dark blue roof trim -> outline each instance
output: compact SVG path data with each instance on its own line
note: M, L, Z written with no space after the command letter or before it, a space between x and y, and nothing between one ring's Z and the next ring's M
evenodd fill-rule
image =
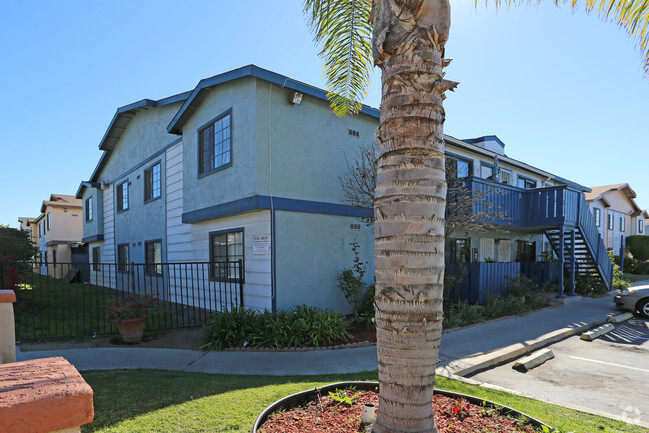
M127 125L134 116L134 111L146 107L160 107L178 102L185 101L191 92L185 92L180 94L158 100L144 99L119 108L117 110L112 120L99 145L99 150L108 150L112 148L110 141L116 140L110 136L119 121L121 121ZM122 136L120 132L118 136Z
M271 209L271 197L262 195L253 196L193 211L187 212L182 214L182 223L196 223L204 221L257 210L267 210ZM279 197L272 197L273 209L281 211L288 211L341 216L358 217L371 217L373 214L373 210L349 205L295 199Z
M82 242L84 243L88 243L98 241L103 241L104 239L104 235L102 234L96 234L98 235L94 235L82 238Z
M327 101L327 91L292 79L283 75L252 65L248 65L243 67L208 78L201 80L186 100L184 104L170 123L167 129L169 133L182 135L182 128L185 122L194 112L198 108L198 104L193 103L205 89L240 78L247 77L254 77ZM376 118L380 118L380 113L378 109L363 105L360 112Z

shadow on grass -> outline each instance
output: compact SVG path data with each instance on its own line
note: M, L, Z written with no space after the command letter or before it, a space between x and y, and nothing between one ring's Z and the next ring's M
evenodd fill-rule
M257 416L271 403L290 394L326 384L341 381L362 380L377 381L377 371L338 375L296 376L239 376L155 370L114 370L83 372L83 376L94 390L95 417L93 422L82 427L82 432L177 432L212 431L249 432Z

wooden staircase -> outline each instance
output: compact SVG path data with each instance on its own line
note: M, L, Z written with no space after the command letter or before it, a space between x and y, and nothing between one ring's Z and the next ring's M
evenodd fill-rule
M607 252L603 260L597 260L597 254L592 251L583 235L582 231L577 228L567 228L564 232L564 246L563 250L564 266L564 270L569 276L571 267L572 242L571 231L575 229L575 276L585 278L594 278L604 283L609 291L611 290L612 280L609 276L612 274L611 265ZM560 227L554 229L546 230L545 233L556 255L560 256Z

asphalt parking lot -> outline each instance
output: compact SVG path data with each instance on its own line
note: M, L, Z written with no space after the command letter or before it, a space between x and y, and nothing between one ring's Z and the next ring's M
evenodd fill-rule
M635 318L615 325L614 330L590 342L582 340L577 335L548 347L554 354L554 358L524 374L512 368L514 362L474 375L471 379L477 380L489 386L511 390L537 399L549 401L564 406L606 416L649 427L649 320Z

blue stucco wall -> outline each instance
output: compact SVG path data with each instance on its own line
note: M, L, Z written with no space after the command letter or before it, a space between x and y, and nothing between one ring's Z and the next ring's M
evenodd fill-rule
M352 268L354 256L350 244L355 240L360 246L360 259L367 264L366 282L370 285L374 280L374 235L372 230L361 223L361 230L350 230L350 224L360 223L355 218L294 212L283 212L277 211L275 219L276 260L275 265L276 291L276 309L289 309L294 306L304 304L325 308L332 308L339 312L350 313L352 309L345 299L339 287L337 279L345 267Z

